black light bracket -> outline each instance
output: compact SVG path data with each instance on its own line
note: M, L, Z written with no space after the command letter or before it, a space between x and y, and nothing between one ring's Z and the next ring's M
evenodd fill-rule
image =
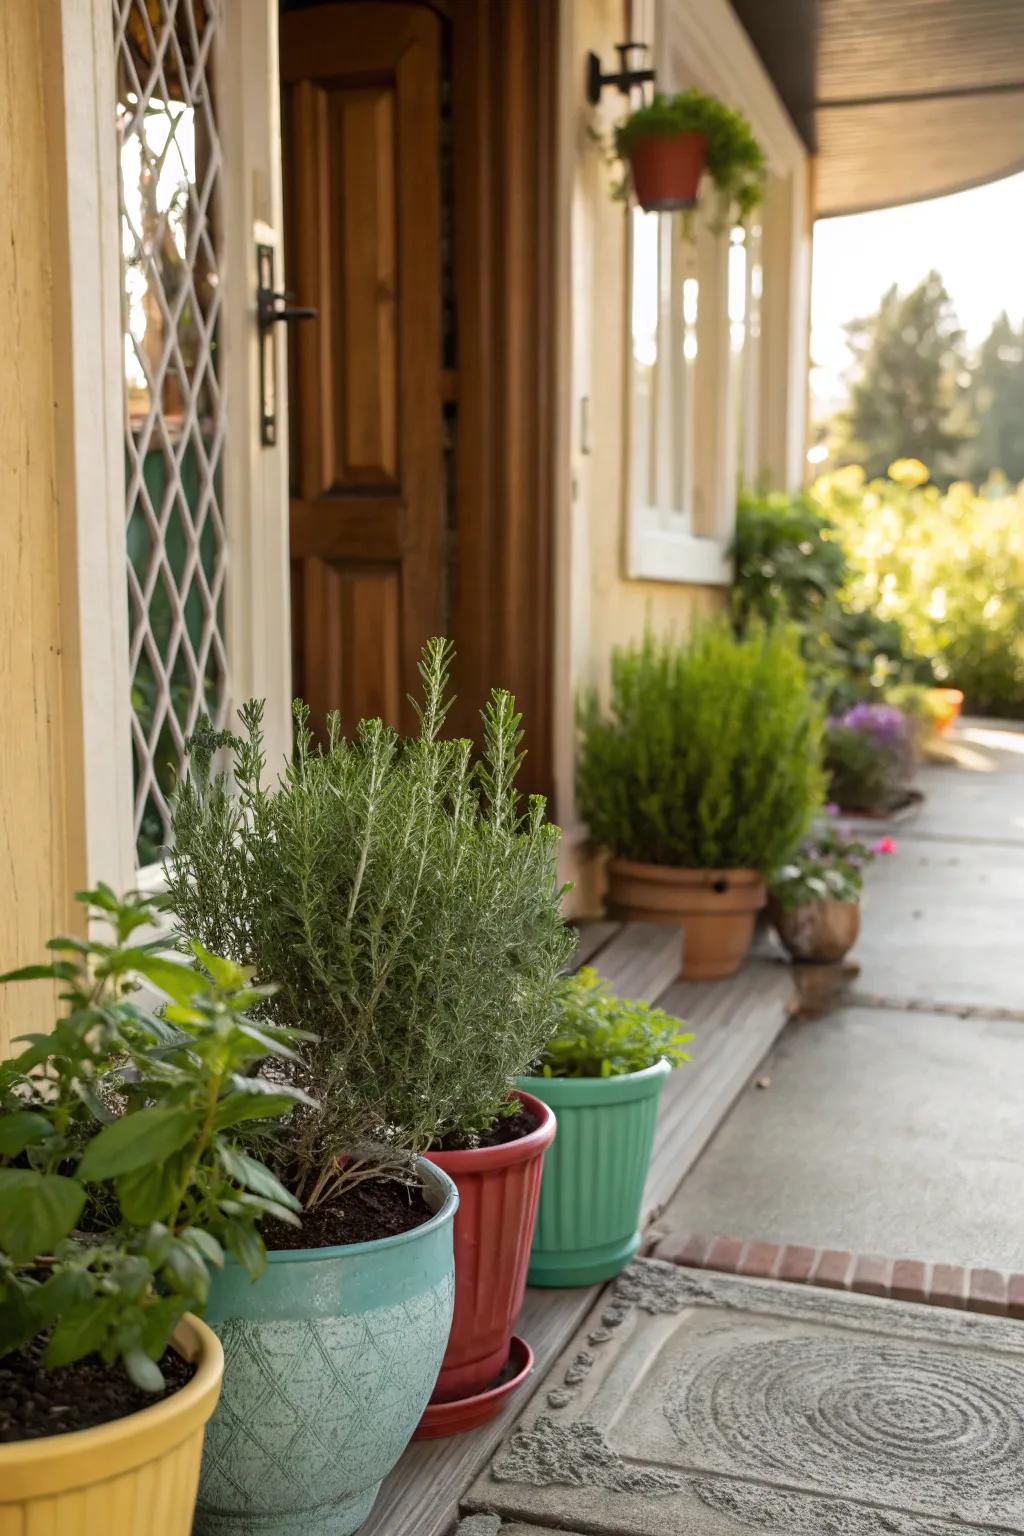
M637 67L649 50L647 44L633 41L615 45L619 58L619 70L607 73L603 72L600 56L591 51L587 56L586 92L588 101L593 105L597 104L605 87L614 85L622 95L629 96L635 88L655 81L655 72L653 68Z

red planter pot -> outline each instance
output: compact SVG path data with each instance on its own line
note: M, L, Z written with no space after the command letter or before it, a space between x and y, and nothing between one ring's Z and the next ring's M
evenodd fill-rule
M455 1307L449 1342L431 1404L454 1403L487 1391L508 1363L514 1323L522 1306L540 1188L544 1152L554 1138L557 1120L549 1107L528 1093L520 1092L516 1095L537 1120L537 1127L527 1136L503 1145L451 1152L431 1152L427 1158L451 1176L459 1191L460 1202L454 1225L455 1275Z
M703 135L691 133L668 137L652 135L637 140L629 152L632 185L637 201L645 211L673 211L695 207L701 178L705 165L707 142Z

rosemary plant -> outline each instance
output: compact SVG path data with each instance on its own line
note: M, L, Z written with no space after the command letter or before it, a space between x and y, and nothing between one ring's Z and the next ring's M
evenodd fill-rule
M314 1031L317 1039L305 1056L305 1086L316 1092L317 1106L296 1112L273 1162L306 1206L333 1198L358 1179L409 1168L411 1157L451 1133L471 1139L504 1112L512 1082L539 1053L556 1026L555 983L573 942L560 914L556 872L558 829L546 822L544 800L533 796L523 814L515 788L523 734L511 694L496 690L483 712L485 750L476 764L469 741L442 738L451 650L447 641L429 642L420 663L423 694L418 735L405 740L378 719L362 720L350 740L332 715L325 747L314 745L305 707L297 703L295 757L276 786L266 789L260 703L250 702L239 712L245 730L239 738L202 726L190 743L188 773L176 799L168 890L181 932L279 984L265 1008L275 1022ZM213 774L214 754L225 747L232 756L231 774Z

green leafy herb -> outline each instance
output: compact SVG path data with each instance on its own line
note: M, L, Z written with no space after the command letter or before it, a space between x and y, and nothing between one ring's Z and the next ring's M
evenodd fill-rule
M583 967L574 975L562 979L559 988L560 1018L558 1028L539 1060L538 1073L546 1077L612 1077L641 1071L664 1059L674 1067L691 1059L682 1047L693 1039L680 1020L644 1002L618 998L594 968Z
M62 958L0 977L2 981L43 977L63 983L66 1010L49 1035L30 1036L19 1056L0 1064L0 1356L45 1334L44 1365L55 1368L97 1351L108 1364L120 1359L134 1383L148 1392L163 1388L158 1362L182 1314L203 1309L209 1285L209 1265L223 1263L224 1248L242 1257L254 1278L266 1259L257 1224L265 1213L296 1222L299 1204L258 1161L235 1149L221 1129L226 1107L241 1098L260 1103L264 1120L293 1110L309 1096L283 1080L270 1084L253 1074L268 1059L291 1061L300 1032L269 1023L254 1031L245 1009L270 998L271 987L254 988L247 971L196 948L200 964L178 961L131 942L133 933L160 917L154 905L136 894L120 900L104 885L79 897L113 928L113 942L59 938L50 945ZM174 1028L140 1004L139 985L164 997Z

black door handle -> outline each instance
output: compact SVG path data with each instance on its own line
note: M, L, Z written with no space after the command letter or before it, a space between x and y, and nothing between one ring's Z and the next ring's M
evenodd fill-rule
M290 305L288 301L295 297L293 293L277 292L261 287L257 293L257 321L261 330L269 329L274 323L291 323L295 321L314 318L318 316L317 308Z

